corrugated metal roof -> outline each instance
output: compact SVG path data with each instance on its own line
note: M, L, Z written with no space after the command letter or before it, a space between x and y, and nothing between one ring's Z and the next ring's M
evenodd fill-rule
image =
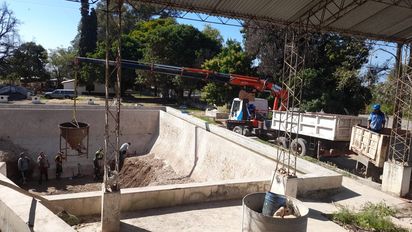
M315 30L340 32L346 34L362 36L370 38L396 42L408 42L412 41L412 2L408 0L295 0L184 0L128 0L131 1L153 4L164 6L172 7L179 10L190 11L241 19L245 20L250 19L286 26L294 25L300 22L305 22L309 19L311 29Z

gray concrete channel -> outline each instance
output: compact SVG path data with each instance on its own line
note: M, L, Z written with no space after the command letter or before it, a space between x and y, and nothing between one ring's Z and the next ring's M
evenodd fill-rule
M153 154L167 163L180 175L190 176L196 183L155 186L125 189L121 189L121 212L129 212L140 210L167 207L224 200L238 200L251 192L268 191L271 177L276 165L276 148L263 144L220 127L212 125L170 107L125 107L121 114L121 142L132 142L132 153L141 154ZM59 149L59 124L71 120L72 110L70 106L52 106L46 105L28 106L0 105L0 138L9 139L32 154L36 154L41 151L51 155ZM342 187L342 175L302 159L298 158L297 164L298 172L298 196L304 196L313 192L333 191ZM86 192L48 196L48 200L74 214L80 216L96 215L100 213L101 201L101 192ZM77 121L90 123L89 151L94 151L103 145L104 125L104 108L95 106L84 106L77 109ZM8 200L9 196L1 189L0 199L2 211L12 211L17 206L30 209L31 200ZM83 157L70 156L65 166L66 170L77 169L79 163L83 166L82 170L91 170L93 156ZM8 217L25 221L26 214L20 212L8 213ZM48 223L60 223L58 217L50 213ZM5 223L0 220L0 229L3 230ZM49 228L40 231L57 231ZM54 170L53 164L49 171L53 174ZM23 199L28 197L22 195L18 195ZM2 179L6 178L3 171ZM27 206L20 203L27 202Z

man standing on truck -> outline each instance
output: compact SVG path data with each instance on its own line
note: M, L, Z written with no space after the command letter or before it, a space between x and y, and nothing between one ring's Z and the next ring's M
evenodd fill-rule
M380 109L380 105L378 104L374 104L373 107L373 112L370 113L368 120L368 124L367 128L375 132L380 132L384 126L386 122L385 116L383 112Z

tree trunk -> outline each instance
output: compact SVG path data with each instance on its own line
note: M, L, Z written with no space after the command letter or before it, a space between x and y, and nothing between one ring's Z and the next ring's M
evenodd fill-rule
M193 92L193 89L190 89L188 94L188 98L191 99L191 96Z

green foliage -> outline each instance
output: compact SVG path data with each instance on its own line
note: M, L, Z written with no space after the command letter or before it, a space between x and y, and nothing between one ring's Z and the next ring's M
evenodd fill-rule
M300 73L304 79L302 95L302 106L303 110L312 111L318 111L323 110L328 113L351 114L357 114L364 109L365 105L369 104L371 97L370 90L363 84L359 74L359 70L363 64L367 62L370 46L366 44L364 40L348 37L341 36L335 33L328 33L326 34L312 34L307 44L305 58L305 66L307 69ZM258 69L259 72L273 77L272 81L276 82L280 80L282 74L285 30L278 28L263 30L257 30L252 27L244 30L246 42L246 48L249 53L256 56L260 62Z
M246 75L251 75L255 74L255 70L251 68L252 64L252 58L245 53L242 48L239 42L232 40L228 40L226 44L220 53L211 59L204 62L205 63L201 66L206 69L224 73L236 73ZM226 85L218 83L208 83L202 90L201 95L201 99L211 105L213 104L220 105L230 102L233 98L237 96L239 91L239 87Z
M167 18L165 19L159 19L141 22L136 25L136 29L131 32L130 36L138 41L142 44L143 60L147 62L164 64L177 66L192 67L200 67L204 60L213 57L216 53L220 51L220 44L215 40L207 36L192 26L179 24L173 19ZM154 86L155 91L160 88L166 98L169 94L169 90L173 90L177 95L180 100L183 96L183 91L188 89L191 93L195 89L199 89L205 84L202 82L179 77L181 76L170 77L162 75L144 72L138 72L139 76L136 83L149 87Z
M64 77L69 79L74 78L73 68L72 64L76 55L76 53L73 48L69 47L70 48L57 48L53 50L50 50L48 65L51 75L52 78L56 78L58 81L58 83L62 83Z
M178 12L174 10L167 10L162 7L143 4L136 1L126 1L123 3L122 14L122 34L128 34L136 28L136 23L143 21L148 21L156 17L164 18L171 17L178 15ZM96 7L98 23L98 28L97 32L98 40L101 42L105 40L106 26L106 0L102 0L97 3ZM119 34L117 23L117 16L115 11L112 11L112 14L109 14L109 33L111 38ZM117 2L112 0L110 3L109 9L115 9Z
M129 35L122 35L122 46L121 48L122 58L126 60L140 60L142 57L142 46L140 42ZM82 70L86 72L81 76L85 76L88 78L82 79L82 83L92 83L96 81L102 83L104 83L105 74L104 65L98 66L93 64L89 64ZM133 88L136 78L136 74L134 70L125 68L122 68L122 72L121 89L122 92L129 88ZM88 55L93 58L105 59L106 51L106 44L103 42L99 42L97 46L96 51L92 54ZM109 48L109 59L114 60L116 56L117 50L117 41ZM112 75L110 81L110 85L114 86L115 79L115 75ZM89 73L93 73L93 75L86 76Z
M206 24L203 30L202 31L203 34L209 38L216 41L219 44L223 44L224 40L218 29L213 28L210 24Z
M206 102L210 105L211 105L215 104L220 106L226 104L227 100L225 96L227 92L227 88L223 85L220 85L216 83L208 83L202 88L201 95L201 100Z
M28 42L20 45L14 52L13 56L9 58L9 75L16 77L20 77L23 82L40 81L46 80L50 77L45 67L47 63L48 55L46 50L40 45L38 45L33 42Z
M318 54L311 61L313 67L305 70L300 74L304 78L303 95L302 97L303 101L302 109L309 111L318 111L323 110L328 113L351 114L357 114L364 109L364 106L370 102L371 98L370 90L364 86L360 78L358 69L367 61L368 48L363 41L355 40L351 38L341 37L334 35L324 35L319 40L315 48Z
M407 230L396 226L392 223L389 217L395 215L396 211L392 208L383 203L375 204L370 203L366 203L359 212L355 212L343 206L337 213L332 214L332 220L336 221L345 225L354 225L363 229L372 231L389 232L406 232Z
M394 72L396 70L392 70L389 74L385 81L380 83L375 84L372 88L372 100L370 105L368 105L366 111L369 112L373 104L378 103L381 105L381 110L386 114L392 114L394 111L395 96L396 90L396 80Z
M79 56L85 56L89 53L93 52L96 48L97 38L97 16L96 11L92 8L89 12L89 5L88 0L81 0L81 6L80 10L81 14L81 19L79 27L79 37L78 52Z

